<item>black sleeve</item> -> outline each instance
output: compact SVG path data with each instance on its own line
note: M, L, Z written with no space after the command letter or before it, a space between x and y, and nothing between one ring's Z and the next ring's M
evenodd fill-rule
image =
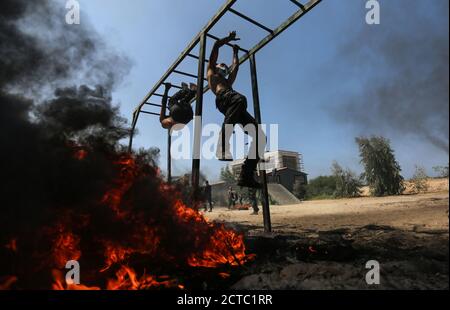
M172 96L170 100L171 103L176 102L182 99L186 96L186 92L187 91L181 90L179 91Z
M186 102L190 102L192 99L196 97L197 93L197 91L189 90L189 92L186 97L186 99L185 97Z

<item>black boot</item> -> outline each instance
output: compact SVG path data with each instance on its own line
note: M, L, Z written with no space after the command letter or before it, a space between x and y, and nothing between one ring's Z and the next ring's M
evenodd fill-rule
M258 189L262 188L262 185L255 180L254 171L242 167L242 169L238 182L238 186Z

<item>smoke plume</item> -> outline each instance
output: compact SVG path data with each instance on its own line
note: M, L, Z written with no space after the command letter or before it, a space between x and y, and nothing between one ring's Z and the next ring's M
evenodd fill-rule
M125 120L118 115L118 108L112 104L110 94L129 70L129 61L108 48L85 19L81 25L69 25L65 23L65 8L53 1L3 0L0 4L0 108L0 141L2 148L0 159L0 172L5 183L0 190L3 200L3 216L10 213L19 214L37 220L39 216L41 202L44 206L51 197L62 196L72 198L80 195L65 195L68 191L75 190L69 183L78 184L87 183L83 173L102 176L101 169L79 172L79 180L65 180L61 177L66 171L77 171L65 158L72 152L67 146L68 141L79 144L98 145L100 141L114 149L118 140L126 136ZM94 184L86 184L85 190L89 192L88 187ZM3 226L8 227L8 221ZM86 195L86 199L92 198Z
M169 274L176 269L198 266L215 267L220 264L239 265L247 260L242 238L221 226L209 223L196 211L187 207L176 189L164 183L156 165L159 151L155 149L129 154L119 142L129 134L125 119L119 115L117 106L113 105L111 94L130 68L128 59L111 50L90 27L85 17L80 25L65 25L65 9L54 1L2 0L0 4L0 145L1 207L0 218L0 288L37 289L73 289L88 288L83 286L72 287L64 281L65 263L70 260L79 260L83 271L83 283L93 288L126 289L177 287L177 281L158 280L151 275Z
M349 70L353 70L363 81L363 91L343 99L343 103L333 110L333 114L341 121L354 124L365 134L380 133L384 134L411 135L429 142L440 149L448 153L449 111L449 55L448 0L424 2L415 1L381 1L381 25L365 25L360 33L351 37L345 46L341 49L337 59Z

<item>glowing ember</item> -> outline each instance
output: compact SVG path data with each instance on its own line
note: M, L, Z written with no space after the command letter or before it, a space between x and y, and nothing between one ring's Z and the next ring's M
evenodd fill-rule
M83 160L87 157L88 153L86 150L80 149L81 150L77 150L74 155L74 158L81 161L82 160Z
M10 242L5 245L6 248L13 252L16 252L17 250L17 240L18 239L14 238L10 240Z
M316 251L313 246L309 246L308 248L309 252L313 253L317 253L317 249Z

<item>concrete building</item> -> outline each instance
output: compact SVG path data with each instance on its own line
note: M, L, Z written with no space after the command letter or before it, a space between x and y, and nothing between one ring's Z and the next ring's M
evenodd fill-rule
M273 184L280 184L290 192L293 192L295 183L299 182L306 185L308 181L307 177L307 173L304 172L303 156L297 152L280 150L265 153L264 158L264 162L260 163L260 167L266 171L268 183ZM236 177L240 174L244 160L238 160L229 164L228 168Z
M281 151L267 152L264 156L264 162L260 163L260 167L266 171L268 184L269 197L272 204L286 205L287 204L296 204L301 203L299 199L293 195L294 185L297 181L303 184L307 184L308 180L307 175L304 171L303 159L301 154L297 152L279 150ZM212 190L212 198L216 206L227 206L227 195L228 187L231 185L236 192L242 190L235 184L228 184L222 181L217 182L211 182ZM237 178L240 174L244 160L237 160L230 163L228 166L229 171Z

